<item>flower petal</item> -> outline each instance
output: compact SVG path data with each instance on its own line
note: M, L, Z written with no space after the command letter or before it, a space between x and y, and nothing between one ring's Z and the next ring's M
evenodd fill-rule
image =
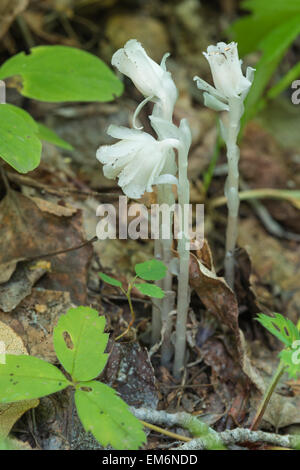
M114 125L110 125L107 130L107 134L115 138L133 141L141 141L145 143L151 143L155 142L155 141L154 137L149 134L145 132L141 132L140 130L132 129L126 127Z
M204 105L211 109L215 110L216 111L229 111L229 106L222 102L212 95L206 92L203 93L204 101Z

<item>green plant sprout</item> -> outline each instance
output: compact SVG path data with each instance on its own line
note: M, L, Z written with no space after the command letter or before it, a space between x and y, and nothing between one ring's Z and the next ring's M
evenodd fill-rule
M110 101L123 92L123 86L121 82L108 67L97 57L85 51L65 46L38 46L31 49L28 55L22 52L12 57L2 64L0 68L0 154L2 159L20 173L26 173L35 169L40 163L42 145L41 140L47 141L68 150L72 149L71 145L62 139L44 125L35 121L26 111L6 102L5 95L5 84L2 80L10 78L10 86L15 86L24 97L47 102L86 101L98 101L103 102Z
M57 357L70 379L57 367L39 358L25 355L6 355L6 364L0 364L0 403L9 403L43 397L70 387L74 388L75 403L78 414L85 430L92 433L99 443L105 447L109 445L118 450L137 450L145 441L143 426L130 412L127 405L112 388L105 384L95 380L103 370L108 358L108 354L104 353L109 335L104 333L105 323L105 316L99 316L97 311L91 308L82 306L69 309L66 314L61 316L53 332L53 339L54 347Z
M286 347L279 353L280 361L278 366L264 395L251 426L251 430L256 430L260 423L274 391L280 379L284 372L287 372L290 378L296 378L300 373L300 320L297 326L290 320L286 318L281 314L275 313L273 318L263 314L259 314L257 319L267 330L281 341Z
M101 280L113 286L120 288L121 291L127 298L131 314L131 319L125 331L115 339L118 340L127 334L130 330L135 320L135 314L132 303L131 294L132 289L136 288L139 292L152 298L162 299L166 293L158 286L150 283L143 283L135 282L139 279L147 281L157 281L162 279L166 276L167 268L162 261L154 259L145 262L136 264L135 269L136 275L128 285L127 290L123 288L121 281L111 277L102 272L98 273Z

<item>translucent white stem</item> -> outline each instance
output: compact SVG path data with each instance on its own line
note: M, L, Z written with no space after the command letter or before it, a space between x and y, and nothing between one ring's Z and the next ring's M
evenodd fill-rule
M179 173L178 197L178 201L181 208L181 237L178 241L179 265L178 288L177 313L175 349L175 356L173 368L173 373L175 378L180 378L185 362L186 340L186 330L187 316L189 304L189 244L189 235L185 226L185 218L184 214L188 207L189 203L189 183L187 175L187 151L181 146L178 153Z
M162 325L162 299L152 299L152 324L151 335L152 345L157 344L160 340ZM154 254L156 260L162 260L163 256L163 252L161 236L161 218L159 221L159 235L160 233L159 239L155 239L154 244ZM157 201L159 205L163 202L163 198L162 185L157 185ZM161 288L163 288L163 281L159 280L154 283Z
M165 329L164 334L164 338L161 349L161 361L162 365L167 366L172 358L173 352L173 347L171 343L172 319L169 313L174 310L175 300L175 294L172 290L172 283L173 277L171 272L170 265L172 258L172 249L173 235L172 231L173 225L173 217L170 211L170 216L168 221L170 229L169 232L171 236L167 239L162 239L163 261L168 268L167 273L163 281L163 289L165 292L165 296L162 300L162 321L164 324ZM175 202L174 194L172 189L172 185L164 184L162 188L164 203L168 204L169 208L173 206Z
M227 148L228 172L228 176L225 185L225 195L227 199L228 213L225 254L225 278L229 286L233 289L234 287L234 273L235 269L234 264L235 263L234 254L238 233L239 191L239 171L238 167L239 157L239 149L236 143L240 126L240 121L243 111L243 103L241 99L237 97L238 98L230 98L229 103L229 122L227 128L226 144Z

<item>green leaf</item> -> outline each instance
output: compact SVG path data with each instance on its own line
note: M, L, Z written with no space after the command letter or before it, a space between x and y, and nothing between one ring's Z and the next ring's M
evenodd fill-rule
M103 273L99 272L99 277L105 282L111 285L116 286L121 288L122 287L122 283L118 280L107 275Z
M20 53L7 60L0 68L0 79L4 79L16 75L21 76L23 84L21 93L27 97L49 102L72 101L99 101L103 102L113 100L115 96L120 96L123 90L122 82L117 78L107 65L102 62L99 58L85 51L70 47L64 46L39 46L31 49L31 53L27 55L23 52Z
M274 318L267 315L262 314L258 314L257 320L271 333L287 346L292 347L294 341L300 339L300 333L299 331L292 321L282 315L278 313L274 313Z
M167 267L165 266L163 262L155 259L144 262L135 265L135 271L138 276L142 279L147 280L159 280L165 277L167 271Z
M295 66L290 69L287 74L282 77L273 87L268 90L267 94L267 98L273 99L277 97L280 93L290 86L290 84L300 76L300 62L298 62Z
M262 55L259 61L256 65L256 71L253 83L245 102L245 112L242 121L242 126L266 105L266 100L262 98L265 89L284 55L292 43L297 37L300 31L300 4L299 0L272 0L272 2L264 2L260 0L248 0L241 3L242 7L251 11L251 14L247 15L236 21L230 29L234 39L238 42L239 52L242 57L247 54L256 51L261 51ZM297 67L289 73L274 86L267 95L268 98L272 98L286 87L290 83L297 72Z
M86 431L90 431L99 442L105 447L109 445L118 450L137 450L145 441L145 436L142 425L139 420L131 414L126 403L119 397L113 389L106 385L96 381L80 383L75 393L75 403L79 417Z
M256 50L257 50L260 42L277 27L300 13L300 7L299 0L272 0L272 2L258 0L250 0L242 2L242 8L246 10L250 10L251 14L242 17L232 24L230 30L233 34L233 38L238 42L239 52L241 56L243 56Z
M296 348L292 349L285 349L279 353L279 356L282 361L286 364L288 373L290 378L295 379L300 375L300 344L299 342L298 349L297 351Z
M107 360L107 354L104 354L108 339L108 335L103 333L105 326L105 316L99 316L97 311L88 307L79 307L69 309L67 313L61 316L53 332L53 338L54 348L58 358L67 372L69 373L74 381L88 381L96 377L102 372Z
M162 298L166 295L165 294L164 292L160 287L153 284L143 283L139 284L134 284L134 287L138 290L144 295L146 295L150 297L157 298L161 299Z
M20 173L26 173L36 168L40 162L42 145L37 135L37 126L35 122L27 112L10 104L0 104L0 157Z
M12 355L6 354L6 364L0 364L0 403L8 403L23 400L28 400L48 395L66 388L70 383L58 368L47 362L35 357L24 355Z
M54 131L48 128L48 127L41 123L37 123L38 129L38 137L42 140L49 142L57 146L66 150L73 150L73 149L72 145L67 142L59 137Z
M260 109L260 99L269 81L279 64L288 48L300 32L300 15L293 17L286 22L273 29L259 44L259 49L263 51L263 54L256 66L254 81L251 87L245 102L245 113L243 118L243 122L246 122L254 116Z

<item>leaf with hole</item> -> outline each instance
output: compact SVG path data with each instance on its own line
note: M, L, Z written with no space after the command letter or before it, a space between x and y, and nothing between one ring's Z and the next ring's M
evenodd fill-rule
M128 406L117 394L115 390L106 385L95 381L78 384L75 394L75 403L79 417L86 431L90 431L99 442L105 447L109 445L118 450L137 450L145 441L145 435L143 431L143 427L139 420L130 413Z
M102 281L113 286L120 287L120 288L122 287L122 283L118 280L109 276L104 273L99 272L98 274Z
M69 309L66 314L61 316L53 332L53 338L54 348L58 358L67 372L72 376L73 380L78 381L89 381L96 377L102 372L107 360L107 354L104 354L108 339L108 335L104 334L105 320L105 316L99 316L97 311L88 307L78 307Z
M158 286L157 286L153 284L143 283L139 283L141 284L134 284L134 287L140 292L144 295L154 298L162 299L165 295L164 291Z
M47 362L35 357L24 355L14 355L6 354L6 364L0 364L0 403L8 403L23 400L28 400L48 395L64 389L71 384L58 368Z
M274 313L274 317L269 316L264 314L258 314L257 320L271 333L287 346L290 347L292 346L293 342L300 339L300 333L296 326L292 321L282 315L278 313Z
M0 104L0 157L16 170L21 173L26 173L36 168L40 163L42 144L37 134L38 130L36 123L27 112L10 104Z
M167 270L167 268L163 262L155 259L144 262L135 265L135 271L137 275L138 276L142 279L147 280L160 280L164 278L166 274Z
M116 96L120 96L123 90L123 85L107 65L96 56L85 51L70 47L57 45L59 46L39 46L31 48L30 54L19 53L6 61L0 68L0 79L16 76L20 76L22 80L22 88L21 93L26 97L48 102L75 101L97 101L104 102L113 100Z

